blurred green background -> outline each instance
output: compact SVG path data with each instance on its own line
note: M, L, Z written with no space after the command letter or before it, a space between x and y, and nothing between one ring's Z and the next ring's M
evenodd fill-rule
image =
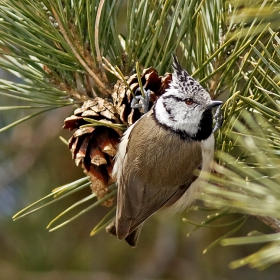
M104 215L108 209L102 208L97 208L59 230L49 233L45 228L49 221L66 208L90 192L89 188L40 211L26 217L13 222L11 217L24 207L46 195L56 187L71 182L84 176L81 169L75 166L68 149L64 143L59 140L59 135L69 139L71 133L61 129L65 118L73 112L72 106L49 112L22 124L1 134L0 164L0 221L1 225L0 238L0 279L6 280L15 279L75 279L84 280L88 279L107 280L125 279L129 280L162 279L214 280L237 279L264 279L276 280L280 278L280 265L275 265L261 272L245 267L235 270L231 270L227 267L229 262L254 252L257 248L252 246L242 247L215 247L206 254L201 253L214 240L227 232L229 228L204 228L194 232L187 238L187 233L192 229L191 225L182 222L182 218L186 217L198 222L204 218L204 213L194 211L186 212L169 217L159 213L147 221L141 235L137 249L132 249L124 242L119 241L103 231L93 237L89 236L90 231ZM264 232L272 231L255 218L251 216L246 224L236 235L246 235L252 228ZM0 122L1 127L24 116L21 110L12 111L1 111ZM1 96L1 105L11 105L11 100ZM15 78L5 72L1 72L1 77L10 80ZM224 218L225 223L235 217Z

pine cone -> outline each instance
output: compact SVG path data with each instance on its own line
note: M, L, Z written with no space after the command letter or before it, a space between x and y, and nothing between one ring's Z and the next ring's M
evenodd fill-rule
M112 176L112 171L114 162L114 158L119 140L123 132L117 125L124 125L124 128L131 125L141 117L141 111L132 109L130 104L133 98L131 90L136 94L142 94L136 91L139 86L136 73L127 78L127 84L120 80L116 83L111 94L113 102L97 97L92 100L88 100L83 103L82 107L75 110L72 116L65 119L64 129L76 130L73 135L69 140L69 148L77 166L81 166L92 182L91 187L92 191L97 195L97 199L100 199L110 192L108 188L115 180ZM158 96L162 95L168 86L172 76L168 73L163 76L158 76L157 71L153 68L149 68L144 70L141 76L142 84L144 89L151 91L150 109ZM104 202L103 205L108 206L112 206L113 198ZM126 86L129 85L130 89ZM96 123L91 123L97 121Z
M135 95L139 95L142 93L136 91L139 87L138 79L137 78L137 73L127 78L127 83L131 90L128 89L126 85L123 81L119 81L115 84L113 94L112 92L113 103L119 116L121 121L125 124L129 126L131 125L141 117L141 112L137 109L132 109L130 105L133 98L131 91L132 90ZM163 76L158 76L158 72L154 68L150 67L151 68L144 69L141 77L141 81L144 89L152 91L149 109L150 109L158 97L159 96L164 93L165 89L168 88L169 83L173 76L169 73L167 73Z
M114 182L112 178L113 157L115 156L118 143L123 131L117 128L111 128L105 125L116 124L119 120L112 104L108 101L98 97L94 98L96 99L85 101L81 108L79 108L74 111L74 115L65 119L63 128L72 130L77 129L69 140L69 148L77 166L81 166L86 174L89 176L92 183L91 187L93 192L97 195L97 199L102 199L108 192L109 194L108 186ZM105 124L102 126L91 126L87 119L96 120ZM104 205L111 206L113 199L111 199L104 202Z

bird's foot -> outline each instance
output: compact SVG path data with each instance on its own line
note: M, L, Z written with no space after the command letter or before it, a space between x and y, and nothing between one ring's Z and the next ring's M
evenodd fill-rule
M142 109L143 113L143 114L147 113L149 109L149 105L151 92L148 88L148 90L143 89L145 94L145 96L139 95L135 95L131 103L131 108L136 109L136 108L141 109ZM140 88L139 88L135 91L136 94L139 90L140 92Z
M213 117L213 118L215 121L215 126L213 130L213 133L218 130L219 130L222 125L223 121L223 116L221 110L222 105L220 105L217 109Z

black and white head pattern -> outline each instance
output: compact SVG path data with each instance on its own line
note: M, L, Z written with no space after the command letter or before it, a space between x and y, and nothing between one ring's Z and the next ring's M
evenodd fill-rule
M212 118L211 103L212 101L208 92L181 67L176 57L174 55L172 67L173 69L172 80L169 87L161 97L157 101L155 107L155 117L158 122L165 127L179 134L181 138L185 139L204 140L208 138L212 132Z

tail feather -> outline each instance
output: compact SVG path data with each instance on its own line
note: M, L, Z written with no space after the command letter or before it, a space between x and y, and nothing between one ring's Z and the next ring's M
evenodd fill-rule
M142 224L139 226L133 231L125 238L126 242L132 247L136 247L139 237L143 224Z
M142 229L143 223L136 228L136 229L131 232L124 238L128 244L132 247L136 247L139 237L141 229ZM115 236L117 236L117 230L115 225L115 221L113 221L106 227L106 231L111 234Z

